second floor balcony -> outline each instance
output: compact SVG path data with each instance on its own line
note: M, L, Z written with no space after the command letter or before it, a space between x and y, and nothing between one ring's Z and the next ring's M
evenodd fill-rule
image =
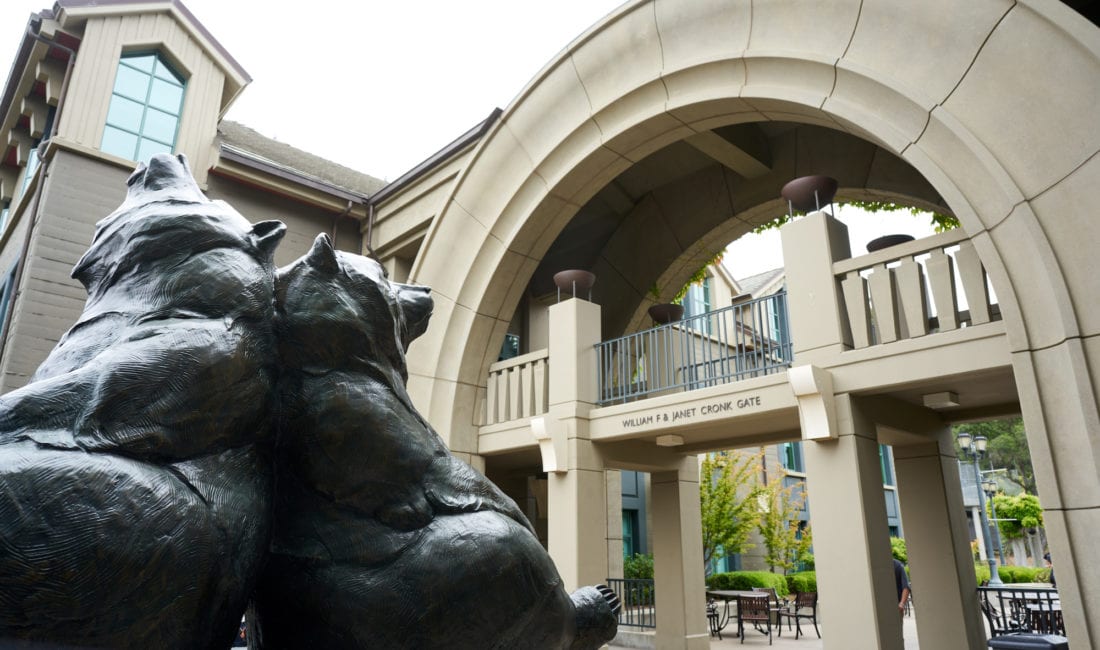
M793 366L812 365L830 369L844 380L843 391L882 392L875 385L890 387L910 385L908 400L919 403L922 392L935 392L936 384L972 371L985 373L987 383L996 376L991 393L1002 388L1005 396L988 397L1005 402L1015 399L999 306L974 247L960 229L855 257L832 252L788 257L786 289L670 323L593 344L539 350L490 366L482 422L490 430L543 415L554 402L555 381L561 395L575 394L579 401L617 413L633 404L643 410L650 399L700 391L738 390L737 384L770 386L774 380L749 381L785 373ZM550 322L550 331L567 331L576 324ZM570 371L556 376L551 369L564 362ZM590 324L598 330L599 316Z

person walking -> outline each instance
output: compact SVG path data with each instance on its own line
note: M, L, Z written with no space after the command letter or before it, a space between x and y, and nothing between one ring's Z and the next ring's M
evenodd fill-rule
M904 618L906 605L911 593L910 584L903 563L894 557L893 562L898 601L899 615Z

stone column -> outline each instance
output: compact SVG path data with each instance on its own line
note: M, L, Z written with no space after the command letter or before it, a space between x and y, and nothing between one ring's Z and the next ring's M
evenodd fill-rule
M851 257L846 226L824 212L816 212L786 224L780 228L788 295L791 334L796 364L812 364L820 357L830 357L852 346L846 312L839 287L832 272L832 263Z
M664 650L709 648L709 635L705 614L705 587L703 566L698 461L694 455L684 459L678 470L652 474L653 547L656 601L656 647Z
M944 428L932 434L928 443L894 447L895 471L916 604L920 607L917 622L919 639L922 646L937 648L963 648L974 650L986 647L985 632L976 596L976 584L969 544L969 537L961 493L961 485L950 429Z
M571 299L552 306L549 311L549 411L545 417L546 433L556 451L553 467L548 468L548 549L569 592L581 586L605 582L609 575L608 546L615 543L609 539L609 487L602 458L588 436L588 413L596 401L597 360L594 345L600 341L600 307L581 299ZM621 555L621 531L617 534Z
M825 650L846 650L852 648L903 649L901 621L898 610L875 424L864 416L850 395L836 396L837 436L833 439L808 440L804 444L811 521L816 557L829 559L817 565L817 581L822 604L823 640Z

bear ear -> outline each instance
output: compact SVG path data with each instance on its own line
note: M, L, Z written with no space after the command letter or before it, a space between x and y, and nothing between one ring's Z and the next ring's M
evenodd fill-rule
M256 248L265 254L267 259L271 259L277 245L286 233L286 227L282 222L275 220L261 221L253 225L251 232L251 237Z
M339 265L336 255L329 238L326 234L322 233L316 237L314 243L306 257L306 259L310 266L334 275L339 269Z

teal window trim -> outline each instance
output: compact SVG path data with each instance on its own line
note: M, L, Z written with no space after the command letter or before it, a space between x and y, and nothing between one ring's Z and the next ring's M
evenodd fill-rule
M186 91L186 82L158 52L139 52L124 55L120 58L100 148L105 152L136 161L146 161L154 152L173 152L178 138L182 112Z
M4 282L0 287L0 340L4 337L5 333L4 328L6 319L6 315L11 302L14 298L16 274L18 266L18 259L12 266L4 278Z
M684 307L683 319L689 323L689 327L704 333L710 333L710 319L687 320L693 317L708 313L711 309L711 276L706 276L699 282L690 285L681 302Z

